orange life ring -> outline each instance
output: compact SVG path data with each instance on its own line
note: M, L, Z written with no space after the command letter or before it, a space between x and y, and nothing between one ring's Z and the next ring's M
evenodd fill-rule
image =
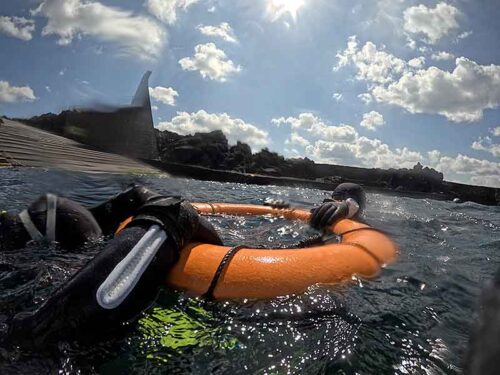
M243 298L264 299L305 291L309 286L316 284L334 284L349 280L355 275L362 278L374 278L380 271L381 267L395 260L398 251L394 242L382 232L375 230L369 226L349 219L344 219L339 221L330 228L335 234L341 235L342 239L340 243L328 244L300 249L254 249L246 247L237 252L223 268L212 295L215 299L239 299ZM214 276L231 247L196 243L191 243L182 249L180 259L167 275L166 284L173 288L190 292L195 295L203 295L210 289ZM287 219L307 221L311 215L308 211L301 209L278 209L266 206L243 204L215 203L192 203L200 214L263 215L281 216Z

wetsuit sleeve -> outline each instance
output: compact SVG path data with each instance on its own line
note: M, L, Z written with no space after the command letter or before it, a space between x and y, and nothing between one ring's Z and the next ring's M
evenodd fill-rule
M17 249L24 247L26 243L30 240L30 236L25 229L17 213L11 212L2 211L0 214L0 251L7 251Z
M11 342L18 344L38 347L63 340L93 341L114 332L122 326L124 322L132 320L153 302L168 271L178 259L178 250L175 243L169 238L161 247L134 288L121 305L114 309L104 309L96 302L96 291L114 268L128 253L143 236L147 232L148 226L137 225L123 230L120 235L110 241L103 251L94 258L65 285L49 298L39 310L33 313L19 314L13 320L9 330L9 338Z
M97 221L102 229L103 233L106 235L114 234L117 229L122 222L131 217L136 215L139 209L150 199L159 195L158 193L140 185L133 185L104 202L94 207L89 208L89 210Z

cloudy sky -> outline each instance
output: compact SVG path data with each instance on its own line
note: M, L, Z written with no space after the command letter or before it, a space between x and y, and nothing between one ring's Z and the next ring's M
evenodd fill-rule
M250 144L254 151L267 147L288 157L306 156L316 161L366 167L411 167L418 161L441 171L452 181L500 187L500 36L498 0L448 0L444 1L380 0L18 0L0 2L0 113L10 116L27 116L95 103L124 104L129 102L144 71L152 69L151 88L155 126L185 134L222 128L231 143L241 140Z

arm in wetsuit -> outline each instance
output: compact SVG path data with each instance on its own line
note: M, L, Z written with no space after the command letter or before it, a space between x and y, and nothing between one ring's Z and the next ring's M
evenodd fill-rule
M56 292L36 312L18 314L10 324L7 341L13 344L28 347L42 348L49 344L54 344L61 340L77 340L83 342L92 342L117 332L124 323L132 321L153 302L169 270L179 258L180 249L192 239L221 244L219 237L209 223L201 219L191 205L178 198L157 196L151 199L140 209L132 222L113 239L108 243L106 247L68 282ZM161 245L131 291L118 306L111 308L102 307L97 298L97 292L113 271L146 235L152 226L158 226L166 235L166 239Z
M25 247L28 242L47 236L49 230L48 219L50 215L49 203L51 196L54 201L53 216L54 238L49 241L56 241L64 250L75 250L86 244L97 240L104 235L112 235L124 220L137 214L139 208L143 206L147 200L159 195L159 194L139 185L133 185L103 203L88 209L69 199L48 194L40 197L21 213L0 212L0 251L16 250Z

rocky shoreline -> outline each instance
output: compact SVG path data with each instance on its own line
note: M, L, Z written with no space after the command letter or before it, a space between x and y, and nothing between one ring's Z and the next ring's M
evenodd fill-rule
M185 136L166 131L157 131L158 147L161 161L149 162L154 166L170 173L199 179L267 185L267 184L308 187L326 190L331 190L338 184L344 182L354 182L363 186L369 191L387 194L443 200L470 201L486 205L500 205L500 189L480 186L469 185L444 181L443 174L431 168L424 167L418 163L411 169L388 169L351 167L316 163L308 158L287 159L277 153L264 149L254 154L246 143L239 142L231 147L222 131L216 131Z
M338 183L317 181L291 177L280 177L264 175L214 169L192 165L152 160L141 160L155 168L176 176L196 179L200 180L248 184L299 187L309 188L328 191L332 191ZM386 189L365 184L361 184L368 192L392 195L405 196L415 198L426 198L443 201L452 200L455 196L444 193L432 193L413 191Z
M444 181L443 174L431 168L425 167L418 163L412 168L388 169L352 167L316 163L306 157L289 159L267 149L253 153L249 145L238 141L236 145L229 145L227 138L221 130L191 135L180 135L172 132L154 130L154 137L157 142L159 159L140 159L145 163L174 175L206 180L266 185L295 186L309 187L331 191L337 184L344 182L355 182L365 187L368 191L422 198L428 198L441 200L470 201L485 205L500 205L500 189L462 184ZM59 134L64 131L64 136L72 138L72 135L64 130L68 125L68 118L72 118L71 111L65 111L59 115L47 114L22 121L29 125ZM101 144L89 144L95 148L110 152ZM112 150L137 159L137 155L127 155L125 150ZM78 141L86 142L79 137Z

